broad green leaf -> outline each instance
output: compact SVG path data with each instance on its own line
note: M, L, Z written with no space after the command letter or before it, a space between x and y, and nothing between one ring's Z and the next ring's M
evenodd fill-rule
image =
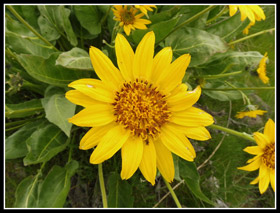
M55 52L55 50L48 46L22 24L16 21L7 20L6 23L5 39L7 47L8 47L17 53L21 53L30 54L43 57L46 58L50 56L50 54Z
M60 65L66 68L81 70L86 70L93 71L93 69L89 55L85 50L75 47L69 51L61 53L57 59L56 61L56 65Z
M190 67L196 66L204 63L214 54L219 52L223 52L227 51L228 47L226 43L219 37L215 35L209 33L203 30L192 28L184 27L173 33L166 38L165 42L165 46L171 46L172 48L174 57L176 58L184 54L190 53L191 57Z
M50 24L50 23L45 17L41 16L38 18L38 22L42 36L48 40L49 41L53 41L59 39L61 35L58 32L55 28L54 25Z
M108 179L108 185L107 183L109 193L108 196L108 207L115 208L129 207L133 207L134 198L132 195L132 188L128 182L124 180L121 180L120 175L117 173L115 172L111 174Z
M237 14L222 21L212 25L208 28L205 30L208 32L216 35L221 37L223 39L228 42L243 31L247 26L249 23L249 19L244 19L246 20L242 21L241 22L240 13Z
M16 104L5 104L5 117L12 118L21 118L30 116L38 113L42 111L43 109L40 99L32 99L32 100Z
M59 127L69 138L72 125L72 123L68 122L68 118L72 117L75 113L75 111L76 105L71 103L65 98L65 94L60 92L56 92L58 93L53 94L42 99L41 98L43 108L44 108L46 114L46 118L52 123Z
M71 183L71 178L74 174L79 165L77 161L73 160L72 160L64 167L59 167L61 166L54 165L44 180L41 184L39 193L38 198L38 205L35 207L42 208L62 208L65 202L70 189Z
M135 43L138 44L146 33L150 31L154 31L155 35L155 43L156 43L162 40L167 35L172 31L177 22L179 18L179 16L176 16L171 19L164 21L159 22L155 24L146 25L148 26L148 29L146 30L136 30L132 32L132 37Z
M151 24L156 24L156 23L169 20L173 18L180 9L180 6L176 5L175 6L167 10L159 12L160 13L156 13L152 15L151 14L150 21L153 23Z
M91 72L82 71L71 69L65 68L59 65L55 65L57 59L60 53L57 52L52 54L49 58L45 59L39 56L36 56L24 54L17 55L17 57L20 63L29 74L36 79L43 82L54 85L62 87L64 87L68 84L73 81L81 78L85 78L89 77L90 73Z
M179 169L180 175L184 180L186 184L192 193L198 198L209 204L214 205L214 203L206 196L204 194L201 190L200 185L200 177L197 171L197 170L196 166L194 162L190 162L179 159Z
M69 18L71 11L63 6L64 5L57 5L59 6L53 5L38 5L38 8L42 16L48 20L49 24L53 26L53 29L56 29L56 31L68 40L73 46L77 46L78 42L75 34L72 28L71 22L70 22Z
M92 34L95 35L100 33L101 31L101 22L100 24L101 18L102 18L100 13L97 8L97 6L91 5L75 5L73 6L75 14L81 25Z
M38 179L39 178L39 174L35 175L37 176L30 176L26 177L23 181L21 181L17 187L15 194L15 200L14 207L17 208L24 208L37 207L38 198L37 200L38 194L38 190L40 183Z
M69 140L65 134L57 127L50 123L46 125L45 125L34 132L31 135L27 140L26 143L28 151L28 152L25 158L23 159L24 165L28 165L35 164L48 161L49 160L54 156L65 149L69 142Z
M204 90L203 93L212 98L220 101L224 101L237 100L242 98L242 96L240 92L235 90L225 91L219 90L221 91L210 91ZM223 86L219 86L221 87L217 87L216 89L221 89L226 88Z
M22 127L14 133L7 138L6 137L5 144L5 159L14 159L23 157L27 154L28 150L27 151L26 141L30 136L30 135L38 129L47 124L47 123L45 119L40 119L40 120L32 122L30 122Z
M174 164L175 174L174 175L174 179L178 181L181 181L179 170L179 157L177 155L173 154L172 155Z

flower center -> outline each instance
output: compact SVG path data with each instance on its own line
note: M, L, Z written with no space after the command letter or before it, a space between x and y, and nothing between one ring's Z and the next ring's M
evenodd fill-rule
M134 82L123 83L123 86L119 92L116 92L115 102L113 103L115 112L113 114L117 117L116 122L123 124L125 128L130 130L132 134L136 136L141 137L145 140L147 140L149 136L155 137L160 131L161 126L167 121L170 116L170 112L168 110L167 104L164 99L165 95L161 94L154 86L146 81L136 79Z
M262 160L264 164L268 167L272 169L275 169L275 144L273 143L268 145L267 145L264 150L264 154L262 156Z
M124 22L125 25L133 24L135 19L134 14L133 15L132 11L129 11L125 10L120 14L121 16L121 21Z

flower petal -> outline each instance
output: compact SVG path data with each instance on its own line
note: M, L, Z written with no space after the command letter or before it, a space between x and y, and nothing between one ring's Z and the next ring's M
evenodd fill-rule
M275 170L272 170L271 168L270 173L270 182L273 190L275 193Z
M254 179L254 180L249 183L251 184L257 184L259 181L259 175L258 177Z
M229 5L229 12L230 16L232 16L236 13L238 9L237 5Z
M141 172L147 181L148 181L153 185L155 184L156 168L156 152L154 144L151 140L149 143L144 143L143 149L143 153L142 160L139 166L139 168Z
M86 108L82 110L71 118L68 121L78 126L87 127L103 126L115 120L116 119L114 115L113 114L113 109L111 105L105 104L96 104L94 105Z
M170 122L184 126L192 127L201 126L206 126L210 125L214 123L213 117L209 114L202 110L194 107L191 107L187 109L187 110L175 112L172 112L172 115L170 119Z
M259 146L263 149L270 143L269 140L268 136L267 136L263 134L258 132L254 132L253 136L255 140L258 145Z
M89 51L92 64L95 71L99 78L107 85L111 88L115 90L118 90L120 84L123 80L122 76L120 72L114 65L112 62L102 51L95 47L91 46Z
M98 164L110 158L120 149L130 136L130 132L125 130L121 125L117 125L117 126L108 131L101 140L94 151L90 157L90 163L94 164Z
M211 136L208 130L204 127L187 127L186 129L185 127L184 133L187 137L195 140L204 141L211 139Z
M153 60L154 53L155 35L153 31L147 32L140 42L137 47L134 58L133 67L134 78L145 78L143 79L149 80L152 72Z
M264 129L264 135L265 135L269 138L269 142L275 142L275 124L273 120L271 119L269 119L266 123Z
M135 172L137 170L142 159L143 151L143 142L142 138L138 137L130 137L124 144L121 149L122 163L121 178L124 179L129 179Z
M131 31L131 27L129 25L125 25L124 23L123 28L127 36L129 36Z
M253 171L259 169L261 165L261 158L257 158L256 160L251 163L247 165L242 167L238 167L238 169L243 170L249 171Z
M259 178L259 190L262 195L267 189L269 185L270 179L269 174L265 176Z
M174 178L175 172L172 154L163 144L160 140L156 140L154 143L157 157L157 167L164 178L166 180L169 182L172 182Z
M103 136L114 127L115 127L115 123L113 122L103 126L93 127L84 135L80 142L79 149L85 150L90 149L97 145L100 141Z
M244 149L242 150L250 154L255 155L259 155L263 153L263 150L258 146L249 146Z
M129 43L126 39L122 34L118 33L118 34L115 41L115 47L117 59L118 66L124 79L127 81L129 81L133 80L133 72L132 68L134 56L134 52Z
M82 106L87 107L100 103L100 102L96 100L89 97L90 96L85 95L79 91L75 90L71 90L66 92L65 97L71 102L77 105L81 105Z

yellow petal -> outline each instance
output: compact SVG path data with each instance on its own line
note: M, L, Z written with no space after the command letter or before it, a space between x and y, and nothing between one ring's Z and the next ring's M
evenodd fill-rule
M269 140L268 136L267 136L263 134L258 132L254 132L253 136L255 140L258 145L259 146L263 149L270 143Z
M170 111L181 111L191 107L192 106L197 102L201 94L201 87L199 86L197 86L195 90L186 92L182 92L175 94L177 95L172 95L167 98L167 101Z
M246 18L247 16L251 22L254 23L255 23L255 17L253 12L251 11L250 7L247 6L249 5L239 5L239 9L241 14L241 21L244 21Z
M264 12L260 6L258 5L250 5L250 7L255 15L256 20L260 21L261 20L265 20L266 18Z
M143 148L143 154L141 162L139 166L139 168L141 172L147 181L148 181L153 185L155 184L156 168L156 152L155 147L153 142L148 142L150 143L144 143Z
M96 73L101 80L107 85L111 88L118 91L120 83L124 81L120 72L114 65L112 62L102 51L95 47L91 46L90 49L90 56L93 67Z
M147 32L138 45L136 50L135 53L133 65L133 69L134 77L137 78L143 78L147 80L149 80L152 72L153 60L154 53L155 35L153 31L149 31L151 32Z
M164 178L166 180L169 182L172 182L174 178L175 172L172 154L163 144L160 140L158 140L154 142L157 158L157 167Z
M211 139L211 136L208 130L204 127L186 127L184 131L184 134L189 138L196 140L203 141Z
M117 125L117 126L108 131L101 140L94 151L93 152L90 158L90 163L94 164L98 164L110 158L120 149L130 136L130 132L125 130L121 125Z
M270 179L269 174L262 177L259 177L259 190L262 195L267 189L269 185Z
M121 149L122 163L121 178L124 179L129 179L135 172L137 170L142 159L143 151L143 140L139 137L130 137L124 144Z
M270 173L270 182L273 190L275 193L275 170L272 170L271 168Z
M264 129L264 135L265 135L269 138L269 142L275 142L275 124L273 120L271 119L269 119L266 123Z
M115 116L113 114L113 109L111 105L105 104L96 104L94 105L86 108L82 110L71 118L68 121L78 126L89 127L102 126L107 124L115 120Z
M254 179L254 180L249 183L251 184L257 184L259 181L259 175L258 177Z
M163 73L162 71L168 67L171 63L172 59L172 51L171 47L165 47L157 53L153 60L153 65L151 77L151 81L154 83L161 80L162 73Z
M192 127L201 126L206 126L210 125L214 123L213 117L209 114L202 110L194 107L191 107L186 110L183 111L173 112L171 118L170 117L170 122L184 126Z
M86 95L76 90L71 90L67 92L66 91L65 97L71 102L77 105L82 105L80 106L88 107L99 103L98 101L93 99Z
M83 137L80 142L79 150L80 149L85 150L90 149L97 145L100 141L103 136L111 129L116 126L114 122L112 122L108 124L103 126L96 127L92 127Z
M173 129L167 124L161 128L161 132L160 139L165 146L172 152L182 158L188 161L193 161L195 156L193 154L186 146L186 145L184 142L185 138L186 140L187 138L179 132L172 132Z
M257 155L259 155L263 153L263 150L258 146L248 146L250 147L246 147L246 148L242 150L250 154Z
M232 16L236 13L238 9L237 5L229 5L229 12L230 16Z
M243 170L249 171L253 171L259 169L261 164L261 158L257 158L256 160L251 163L247 165L242 167L238 167L238 169Z
M129 36L131 31L131 27L128 25L123 25L123 28L127 36Z
M115 47L117 59L118 66L122 74L123 78L127 81L132 81L133 79L133 72L132 68L134 56L134 54L133 50L130 45L126 39L122 34L118 33L118 34L115 41Z
M171 91L177 86L180 85L185 74L187 68L190 62L191 58L190 54L186 54L182 55L174 61L171 64L168 68L163 70L164 71L163 76L164 76L161 82L159 82L160 85L162 90L170 92Z

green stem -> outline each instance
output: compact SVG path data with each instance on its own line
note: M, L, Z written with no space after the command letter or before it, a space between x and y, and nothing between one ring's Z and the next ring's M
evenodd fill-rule
M224 6L224 8L214 17L208 20L207 20L206 24L208 24L213 21L220 17L221 16L228 11L228 6L226 6L228 5Z
M213 124L209 126L207 126L213 129L221 130L221 131L237 136L250 141L255 142L255 139L250 135L244 132L242 133L228 128Z
M208 7L195 15L188 19L187 20L176 27L163 38L159 41L156 44L156 45L163 41L166 38L171 34L185 25L190 23L197 19L198 18L202 15L209 11L218 5L212 5Z
M271 29L264 30L256 33L254 34L252 34L248 36L246 36L242 38L228 43L229 46L243 41L254 37L265 33L270 32L275 30L275 28L271 28Z
M108 16L110 11L111 11L112 5L110 5L107 11L106 12L106 13L103 17L100 22L101 24L102 27L103 25L106 20Z
M16 12L11 5L6 5L7 7L16 18L23 24L39 38L48 45L52 47L54 50L59 51L59 50L54 46L47 40L41 35L31 26Z
M173 199L176 204L176 205L178 208L182 208L182 207L175 193L169 183L163 178L164 181L167 187L170 192Z
M236 75L242 73L242 71L237 71L235 72L227 73L223 74L211 75L205 75L199 76L206 79L215 79L225 77L227 77L232 75Z
M220 91L236 90L273 90L276 88L274 87L241 87L237 88L238 87L234 88L202 88L203 90Z
M103 174L102 163L101 163L99 164L98 165L98 170L99 180L100 186L102 197L103 206L104 208L108 208L106 193L104 181Z

